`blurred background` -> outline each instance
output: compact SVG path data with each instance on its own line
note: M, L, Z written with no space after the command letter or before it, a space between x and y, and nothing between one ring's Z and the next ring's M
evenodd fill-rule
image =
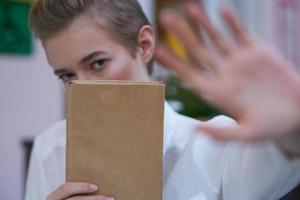
M24 183L26 174L26 165L31 145L32 139L52 124L58 120L64 118L64 93L62 85L54 75L49 66L40 43L33 38L27 27L27 16L33 0L0 0L0 135L0 200L23 200ZM300 56L298 56L300 45L296 37L300 37L300 28L296 24L300 19L300 0L204 0L200 1L206 9L213 22L222 31L227 32L218 16L219 5L226 4L235 8L240 18L252 34L260 40L278 48L299 67L300 65ZM174 76L156 64L153 79L162 80L168 84L167 91L167 99L178 112L197 118L204 119L215 115L219 112L206 105ZM147 15L158 30L160 39L168 43L179 55L184 56L180 43L169 34L161 31L157 24L157 18L160 10L166 7L178 8L180 13L180 0L139 0Z

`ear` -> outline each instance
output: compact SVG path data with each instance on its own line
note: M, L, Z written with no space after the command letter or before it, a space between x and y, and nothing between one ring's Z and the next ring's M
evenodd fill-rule
M155 34L151 26L149 25L145 25L140 29L138 37L139 51L138 51L141 56L142 59L145 64L149 63L152 60L155 48L155 44L156 42L155 38Z

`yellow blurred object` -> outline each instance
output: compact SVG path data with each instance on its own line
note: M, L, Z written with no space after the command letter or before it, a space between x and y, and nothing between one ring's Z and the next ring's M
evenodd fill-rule
M187 60L189 59L185 48L183 44L176 36L171 33L167 31L166 30L165 37L165 41L174 52L174 53L182 59ZM184 32L186 32L186 33L192 41L197 42L197 39L186 21L183 19L182 21L178 21L179 24Z
M165 39L167 45L168 43L168 45L174 52L179 58L186 60L188 59L187 54L183 45L174 35L169 32L166 32Z

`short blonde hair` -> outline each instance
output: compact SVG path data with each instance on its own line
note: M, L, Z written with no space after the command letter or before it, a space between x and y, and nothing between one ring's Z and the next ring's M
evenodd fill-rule
M60 33L72 23L76 17L88 13L92 13L95 18L103 24L98 24L104 26L105 29L113 38L124 46L134 55L138 47L138 35L141 28L145 25L150 25L150 23L137 0L37 0L31 10L29 18L29 25L36 37L40 39L43 43L48 39ZM152 62L150 62L151 67L152 67Z

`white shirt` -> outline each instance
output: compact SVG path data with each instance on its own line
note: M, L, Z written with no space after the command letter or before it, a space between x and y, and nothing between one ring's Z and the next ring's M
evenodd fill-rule
M164 136L164 179L163 200L257 200L277 200L294 188L300 181L300 160L290 160L285 157L275 143L271 141L266 141L254 144L250 144L241 142L220 142L194 130L195 125L201 123L207 123L217 126L234 126L235 122L231 119L223 116L220 116L206 122L201 122L178 114L173 111L170 106L166 104L165 109ZM65 160L66 138L66 121L61 121L52 126L42 134L36 137L32 153L28 175L25 200L40 200L44 199L59 186L65 182Z

